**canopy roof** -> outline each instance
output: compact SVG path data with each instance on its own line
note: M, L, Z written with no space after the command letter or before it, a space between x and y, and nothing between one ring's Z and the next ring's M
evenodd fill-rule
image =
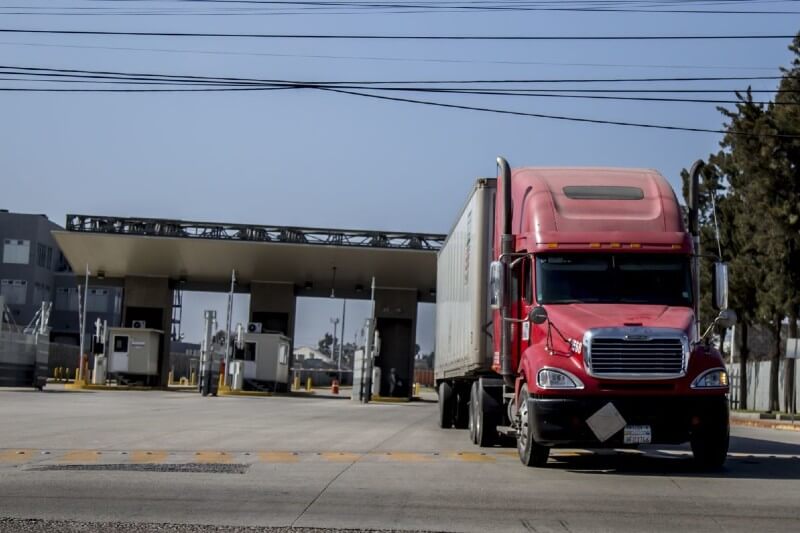
M165 277L186 284L187 289L225 290L230 282L231 271L235 270L240 289L256 282L292 283L311 295L330 295L332 287L340 297L368 297L371 278L375 277L378 288L417 289L421 301L433 301L436 282L436 253L444 241L445 235L267 226L239 225L164 220L68 215L67 230L52 233L74 271L81 274L87 264L93 277L122 278L133 276Z

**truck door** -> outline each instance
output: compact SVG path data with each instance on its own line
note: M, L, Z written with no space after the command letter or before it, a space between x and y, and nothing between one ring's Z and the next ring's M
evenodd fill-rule
M510 293L511 301L510 312L513 319L522 319L528 316L530 309L533 305L532 259L530 255L519 260L512 271ZM517 372L522 352L528 348L532 340L532 328L530 323L526 320L512 325L512 356L513 368Z

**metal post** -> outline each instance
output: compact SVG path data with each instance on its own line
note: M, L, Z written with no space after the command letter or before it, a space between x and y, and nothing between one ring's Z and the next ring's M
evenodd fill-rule
M212 372L212 354L213 346L212 339L215 321L216 321L216 311L210 310L204 311L205 328L204 335L201 347L201 355L199 372L200 376L199 383L199 390L207 395L210 391L211 385L210 380Z
M337 329L339 321L340 321L338 317L334 318L331 318L330 321L333 325L333 340L330 352L330 356L332 361L336 354L336 351Z
M81 372L85 372L83 368L84 364L85 333L85 329L88 299L88 288L90 271L87 262L86 267L85 275L84 294L83 303L79 323L80 321L80 364Z
M232 269L230 291L228 297L228 303L226 325L226 347L225 358L224 377L223 384L230 387L230 375L229 368L231 356L231 352L230 333L232 325L232 318L233 298L235 282L236 282L235 270Z
M365 344L365 357L367 360L367 367L365 399L365 403L368 403L371 399L372 384L373 364L373 359L372 355L373 347L373 341L375 326L375 290L376 288L374 275L371 284L371 309L368 321L367 332L367 338Z
M343 304L341 324L340 341L340 345L338 361L338 378L341 386L341 363L343 355L345 332L346 306L346 299L344 299Z

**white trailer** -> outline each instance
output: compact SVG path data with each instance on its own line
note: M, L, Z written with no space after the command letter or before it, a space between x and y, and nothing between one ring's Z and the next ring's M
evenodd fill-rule
M491 313L489 305L489 266L492 260L492 240L494 229L494 211L496 188L496 179L478 179L462 211L438 255L437 264L436 353L434 374L440 399L440 422L443 428L453 419L458 427L466 427L469 417L465 407L469 406L470 388L475 385L496 387L502 396L502 383L491 370L493 356Z

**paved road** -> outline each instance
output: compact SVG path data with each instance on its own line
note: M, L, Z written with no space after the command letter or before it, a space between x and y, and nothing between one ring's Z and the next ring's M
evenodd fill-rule
M0 531L127 530L136 522L138 531L196 531L195 525L218 525L217 531L232 531L228 527L260 526L306 528L454 531L750 531L797 531L800 527L800 433L735 427L730 458L725 472L706 474L694 472L686 447L655 447L633 452L566 450L555 453L547 469L522 468L513 449L472 447L464 431L436 429L436 405L427 403L362 406L340 398L203 398L195 394L171 392L64 392L52 387L44 393L0 389L0 518Z

